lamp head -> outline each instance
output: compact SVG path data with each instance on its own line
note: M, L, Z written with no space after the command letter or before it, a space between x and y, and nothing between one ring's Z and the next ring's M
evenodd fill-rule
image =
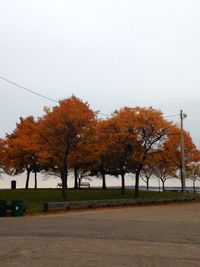
M185 113L183 113L183 117L184 119L187 118L187 114Z

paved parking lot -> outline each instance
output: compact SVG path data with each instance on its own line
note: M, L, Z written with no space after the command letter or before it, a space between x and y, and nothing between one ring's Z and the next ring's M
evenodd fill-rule
M153 206L130 207L124 208L71 212L63 214L38 216L29 216L14 218L10 217L0 218L0 266L4 267L11 266L82 266L139 266L143 267L170 266L200 266L200 203L194 203L192 204L177 204Z

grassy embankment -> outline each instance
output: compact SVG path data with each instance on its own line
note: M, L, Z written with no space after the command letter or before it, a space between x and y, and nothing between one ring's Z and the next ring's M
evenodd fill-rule
M21 189L14 190L8 189L0 189L0 198L8 201L9 202L14 199L23 199L25 202L27 207L27 211L41 211L44 202L51 202L70 201L93 200L114 199L127 198L133 198L134 194L134 190L126 190L125 195L121 195L120 189L108 189L104 190L100 189L79 189L81 190L68 189L68 195L67 199L63 199L61 195L61 189L27 189L29 190ZM163 199L171 198L175 198L179 195L182 193L170 192L166 192L140 191L140 198Z

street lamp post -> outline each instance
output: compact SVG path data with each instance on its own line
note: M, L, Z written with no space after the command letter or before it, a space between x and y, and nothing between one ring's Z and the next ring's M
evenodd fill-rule
M181 176L182 192L184 193L186 192L185 179L185 156L184 139L184 132L183 123L183 119L187 117L187 114L183 113L183 110L180 111L181 128Z

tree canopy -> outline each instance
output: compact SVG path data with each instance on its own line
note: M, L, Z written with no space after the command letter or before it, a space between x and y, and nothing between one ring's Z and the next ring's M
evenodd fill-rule
M0 168L11 175L16 175L27 171L26 189L28 187L30 172L37 172L36 167L41 171L53 174L60 177L62 182L62 191L63 197L67 197L67 181L69 172L74 172L74 187L78 188L78 179L87 173L88 176L102 176L102 188L106 189L106 175L121 176L121 189L122 195L125 191L126 174L131 173L135 175L135 197L139 197L139 183L141 176L149 188L149 180L151 176L156 176L163 182L163 190L166 179L173 177L179 177L180 163L180 141L181 129L175 124L166 120L163 116L162 112L151 107L124 107L113 112L110 117L103 119L97 119L97 113L90 108L89 104L74 96L65 99L58 102L59 104L52 108L45 107L43 116L36 119L32 116L20 119L12 133L6 135L5 139L0 139ZM186 170L191 170L193 163L197 164L200 160L200 153L194 144L189 133L184 131L185 148Z

